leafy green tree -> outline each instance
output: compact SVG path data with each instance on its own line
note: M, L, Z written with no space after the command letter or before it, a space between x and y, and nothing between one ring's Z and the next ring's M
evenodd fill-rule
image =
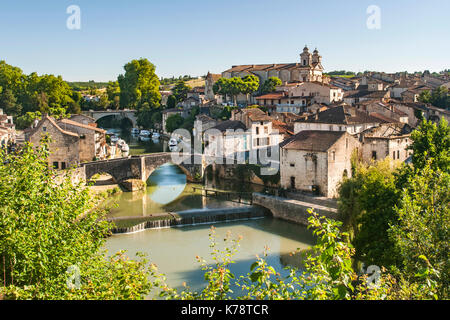
M450 222L450 211L449 207L450 193L450 176L448 172L431 169L430 162L418 171L408 179L408 188L404 189L401 199L401 204L396 210L399 216L399 223L391 227L390 235L395 242L403 262L404 274L409 283L418 285L418 290L430 293L429 298L443 299L448 298L448 290L450 286L450 262L449 258L450 238L449 228Z
M400 190L397 188L395 172L390 167L390 161L387 159L368 166L360 164L357 168L355 173L352 178L344 179L339 188L339 210L344 219L346 226L353 238L352 243L356 250L355 257L361 261L369 265L374 264L387 267L398 265L399 261L395 252L395 244L388 236L388 231L389 227L398 221L398 216L394 209L399 201Z
M170 95L168 98L167 103L167 108L170 109L176 108L177 103L177 99L174 95Z
M118 77L118 81L120 88L120 106L122 109L126 108L137 109L141 105L146 102L153 108L158 108L161 100L161 95L159 91L160 82L158 77L155 72L155 66L146 59L142 58L138 60L133 60L124 66L125 74Z
M188 85L187 86L183 80L179 80L172 89L172 95L175 97L176 101L181 101L179 102L186 100L188 92L192 89Z
M16 118L15 121L16 127L21 130L25 129L30 127L36 119L40 120L42 115L40 111L35 111L37 112L28 112L25 114Z
M29 145L25 145L20 155L7 155L0 149L0 268L2 272L2 284L0 288L0 296L6 299L142 299L152 290L152 268L143 260L137 261L129 260L121 253L108 258L102 250L105 238L109 233L110 224L104 219L105 212L97 206L101 198L94 196L85 185L73 183L70 174L60 174L51 169L48 162L47 140L43 139L42 146L36 149ZM71 271L79 270L79 278Z
M225 78L219 78L214 84L213 86L213 90L214 94L218 94L223 96L224 100L226 100L227 96L229 93L229 83L230 83L229 79Z
M282 84L281 80L277 77L269 77L265 82L261 84L260 88L260 92L261 94L265 94L270 93L275 91L277 86L279 86Z
M108 100L113 109L119 109L120 105L120 86L118 82L119 81L109 81L106 89Z
M259 86L259 79L257 76L251 75L247 75L249 76L246 76L242 79L243 83L242 90L241 88L241 93L245 94L247 97L247 103L249 99L249 95L252 94L258 90Z
M21 105L17 103L17 100L13 93L11 89L5 89L0 92L0 106L6 114L16 116L20 115L22 110L22 106Z
M183 117L179 114L173 114L168 117L166 121L166 130L171 133L177 129L181 128L184 123L184 121Z
M409 149L413 151L412 161L414 168L417 170L424 168L428 161L431 161L431 165L433 169L438 168L443 171L449 173L450 171L450 129L446 120L443 117L438 125L424 119L416 130L412 132L411 137L413 142Z

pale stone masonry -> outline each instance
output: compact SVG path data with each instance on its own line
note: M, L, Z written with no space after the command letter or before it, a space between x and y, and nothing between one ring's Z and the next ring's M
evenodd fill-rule
M281 144L280 169L281 182L281 187L287 189L305 191L312 191L316 190L320 194L330 198L337 196L337 186L344 176L351 177L351 158L354 151L358 152L361 147L360 142L351 135L344 131L302 131Z
M40 145L42 138L47 134L51 140L49 147L50 152L49 159L49 165L57 169L66 169L70 167L77 166L83 162L88 162L97 159L104 159L107 155L107 149L105 131L96 127L65 119L58 122L53 118L45 114L40 122L38 122L35 127L25 130L25 137L26 141L31 143L35 146Z

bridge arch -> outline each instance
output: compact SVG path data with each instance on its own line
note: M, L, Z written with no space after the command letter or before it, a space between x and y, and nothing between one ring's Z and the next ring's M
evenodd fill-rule
M96 122L104 118L109 116L113 116L117 119L121 120L125 119L129 120L132 125L132 127L137 127L137 115L136 110L106 110L102 111L87 111L82 113L93 118Z

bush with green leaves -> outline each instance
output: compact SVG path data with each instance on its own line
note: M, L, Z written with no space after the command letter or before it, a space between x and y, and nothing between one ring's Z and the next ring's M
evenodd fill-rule
M122 252L108 259L106 253L101 250L111 225L103 219L105 211L96 206L101 199L93 196L86 185L72 183L70 173L55 172L48 164L48 141L44 140L40 147L35 149L30 145L25 145L20 154L7 154L1 149L0 154L0 262L1 278L0 295L7 299L143 299L155 284L150 280L154 269L144 260L130 261ZM66 283L71 276L65 272L71 268L80 272L80 288L71 288Z

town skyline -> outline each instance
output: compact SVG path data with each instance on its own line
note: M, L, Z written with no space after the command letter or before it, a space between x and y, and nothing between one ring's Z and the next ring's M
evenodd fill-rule
M297 62L305 43L313 51L316 47L327 60L324 65L325 71L343 70L362 72L367 70L389 72L441 71L449 68L448 59L449 43L444 41L450 22L444 18L450 4L437 0L410 6L408 1L399 1L392 3L385 1L350 1L340 5L326 0L319 5L301 1L285 1L276 4L270 1L258 2L258 7L252 2L226 4L197 1L186 3L179 1L169 4L157 1L132 5L107 6L106 2L91 3L79 0L76 4L80 9L80 30L69 30L65 24L70 15L66 10L75 3L65 1L57 5L48 1L21 6L11 3L5 4L0 15L0 28L4 43L12 44L2 49L1 59L12 65L18 66L26 73L59 74L67 81L114 81L121 72L123 65L132 59L147 58L156 66L158 76L168 78L181 75L203 76L208 72L220 73L234 65ZM380 8L380 29L369 29L366 24L370 16L367 10L372 4ZM443 9L438 11L433 9L438 2ZM304 12L316 12L313 16Z

